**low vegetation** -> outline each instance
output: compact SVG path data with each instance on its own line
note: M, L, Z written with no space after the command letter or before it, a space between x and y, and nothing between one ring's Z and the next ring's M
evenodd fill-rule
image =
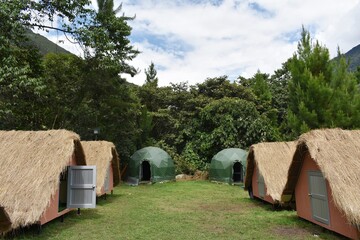
M163 184L143 185L135 187L124 185L115 188L114 194L106 199L99 199L96 209L82 210L80 217L74 211L66 215L63 223L58 220L53 221L43 226L42 232L39 236L35 230L28 229L18 235L15 239L143 239L273 239L340 239L339 235L324 230L318 226L304 220L299 219L294 211L274 211L269 204L250 199L242 187L211 183L204 181L184 181Z

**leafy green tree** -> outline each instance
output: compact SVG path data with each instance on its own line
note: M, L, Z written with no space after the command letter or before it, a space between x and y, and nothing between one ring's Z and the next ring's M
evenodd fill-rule
M264 73L262 73L258 70L253 77L248 79L242 78L240 78L240 84L250 90L254 93L255 97L253 101L256 105L257 109L261 114L265 113L266 114L275 121L276 115L276 113L272 113L277 109L272 108L271 102L272 100L272 94L270 86L270 82L269 75Z
M127 23L135 18L125 16L125 14L119 17L117 15L122 9L122 3L115 10L113 0L97 0L98 6L98 11L94 20L90 25L85 28L82 28L77 35L80 40L87 46L91 48L86 51L88 57L94 57L104 63L98 67L104 67L106 68L113 67L120 73L126 73L133 76L139 72L136 69L127 62L132 60L138 55L139 51L134 49L130 44L130 40L128 38L131 33L131 28ZM91 54L93 48L95 53L95 55Z
M211 102L201 110L199 117L192 122L193 129L191 133L193 137L190 144L194 147L193 151L198 154L201 160L205 163L210 161L212 157L219 151L225 148L234 147L238 147L244 149L248 148L252 144L264 141L273 141L278 139L278 134L275 129L271 126L271 121L264 116L261 116L257 110L255 104L245 100L233 98L222 98L224 99L215 100Z
M46 109L45 104L55 100L51 96L44 94L60 87L46 85L61 82L61 75L57 81L53 78L46 81L42 78L40 56L30 49L26 44L25 32L26 28L54 29L65 33L71 36L85 48L87 62L97 62L97 68L102 69L104 74L108 69L112 74L126 73L135 74L136 70L127 63L139 53L130 44L128 37L132 31L126 21L133 19L124 16L118 17L114 14L118 9L112 14L97 13L89 7L90 1L86 0L71 1L63 0L54 1L14 0L12 1L0 1L0 79L3 93L0 102L2 109L0 113L5 128L13 128L40 129L58 125L56 119L52 125L43 120ZM48 21L52 22L55 18L60 25L55 27L46 25ZM105 81L104 85L112 83L99 76L98 81ZM92 82L84 82L86 86ZM80 75L77 79L81 79Z
M41 112L40 110L44 100L43 95L45 87L42 77L42 70L40 56L35 49L23 44L25 41L25 36L22 22L16 20L20 18L25 19L27 18L22 11L23 3L16 1L2 1L0 4L0 128L5 129L35 129L42 128L41 119Z
M194 95L199 96L197 95L202 95L209 98L216 99L220 99L224 97L233 97L243 99L250 101L254 101L255 97L253 93L248 89L240 84L235 82L231 83L227 78L227 76L223 76L215 78L210 78L206 79L204 83L200 83L193 87L191 87L191 91Z
M45 114L44 125L48 128L52 129L63 128L72 129L77 115L77 111L80 107L84 96L83 87L84 89L85 61L75 55L69 54L60 54L50 53L44 56L43 63L45 71L44 77L47 88L47 108L44 109Z
M153 115L149 112L147 110L145 106L141 106L141 111L138 122L139 130L141 131L139 136L137 145L137 149L140 149L147 146L153 145L154 140L151 134L152 131L154 126L153 125Z
M276 70L269 80L269 85L272 97L271 102L272 112L275 116L268 117L273 120L276 119L276 121L273 121L273 125L278 127L282 135L283 135L282 140L288 140L288 130L286 126L286 120L288 108L289 98L289 82L291 78L290 73L288 69L288 61L282 65L282 68Z
M122 4L120 4L115 10L114 7L114 1L112 0L97 0L98 8L98 13L100 14L107 15L112 14L110 15L115 15L120 12L122 8Z

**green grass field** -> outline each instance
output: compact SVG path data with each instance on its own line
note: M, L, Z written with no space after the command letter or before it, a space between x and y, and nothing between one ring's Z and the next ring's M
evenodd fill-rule
M66 215L63 223L57 219L43 226L40 236L32 229L28 229L17 235L15 239L161 239L168 239L172 240L179 239L340 239L339 235L334 234L306 221L299 219L294 211L273 211L271 205L255 200L249 200L247 193L241 187L212 183L205 181L186 181L182 182L160 183L150 185L141 185L136 187L124 185L116 187L112 196L108 196L107 200L98 198L97 209L82 209L80 217L74 211Z

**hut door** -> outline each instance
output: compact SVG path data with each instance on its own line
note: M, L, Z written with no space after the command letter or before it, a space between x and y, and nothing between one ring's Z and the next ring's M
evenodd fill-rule
M67 208L95 208L96 204L96 166L70 166L68 171L68 189L67 204Z
M140 170L141 174L140 177L141 181L150 181L151 176L151 172L150 165L149 161L143 161L141 164Z
M105 193L109 191L110 181L110 165L107 169L106 175L105 178L104 187L104 191Z
M259 196L260 198L264 198L265 196L265 186L264 179L262 175L259 170L258 168L257 170L258 184L258 188Z
M309 194L308 194L310 199L312 210L312 215L313 219L326 224L329 224L329 211L327 195L327 191L325 179L323 177L321 172L317 171L310 171L308 172L309 184Z
M239 182L243 182L243 177L242 164L239 162L235 162L233 166L233 181L234 183Z

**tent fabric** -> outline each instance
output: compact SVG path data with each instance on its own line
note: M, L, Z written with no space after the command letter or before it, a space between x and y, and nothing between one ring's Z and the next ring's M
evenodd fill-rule
M175 180L175 168L174 163L172 159L168 153L161 149L156 147L145 147L135 152L130 158L128 169L128 182L132 184L138 184L140 181L140 168L143 161L147 161L150 163L151 175L151 182L159 182L169 180Z
M247 152L239 148L229 148L223 150L219 152L212 158L210 166L209 175L209 179L213 181L225 182L229 183L233 183L233 166L236 162L240 162L243 168L243 174L246 170L246 164Z

